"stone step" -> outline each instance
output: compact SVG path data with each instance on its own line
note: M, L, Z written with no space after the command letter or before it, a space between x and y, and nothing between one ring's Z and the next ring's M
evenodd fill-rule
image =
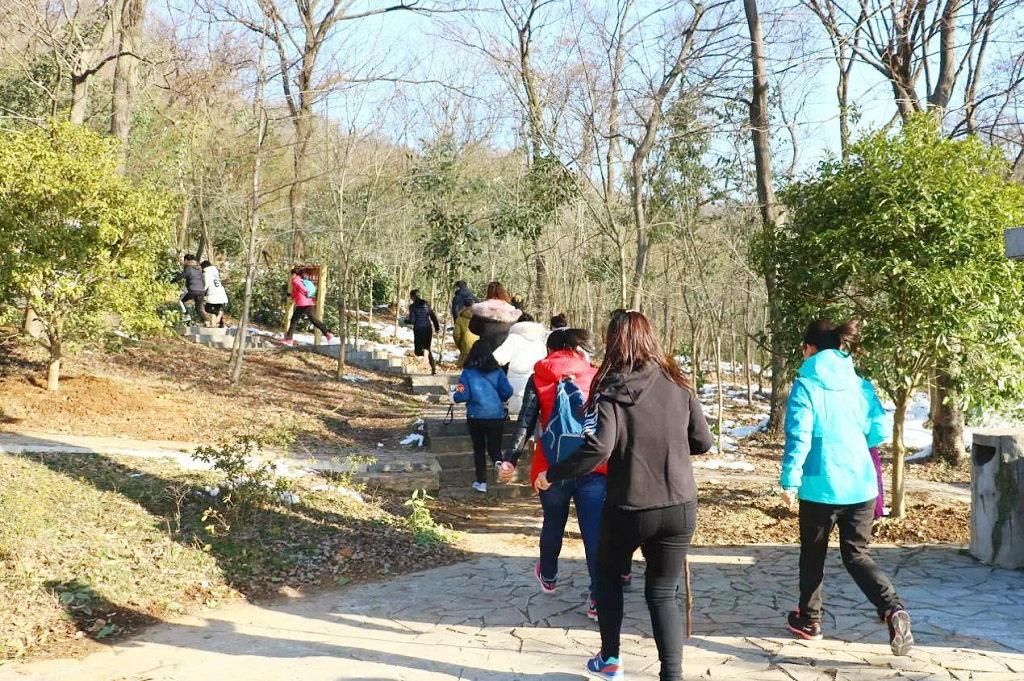
M422 395L428 394L443 395L449 394L451 386L457 384L459 375L457 374L446 374L442 373L437 375L423 374L409 374L409 381L413 394Z
M374 452L358 459L354 462L347 457L339 456L318 456L312 467L329 477L333 474L349 474L356 481L365 485L371 489L385 489L401 492L411 492L420 489L425 489L430 492L435 492L440 488L439 477L441 470L434 458L421 450L404 450L391 452Z
M232 335L227 328L215 327L207 327L199 326L195 327L195 336L204 337L219 338Z

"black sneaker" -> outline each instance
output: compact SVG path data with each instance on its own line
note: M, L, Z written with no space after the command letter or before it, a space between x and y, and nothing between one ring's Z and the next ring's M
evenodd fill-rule
M812 621L806 617L801 615L797 609L789 613L787 619L787 627L789 631L806 640L810 640L817 641L823 638L820 622L816 621Z
M914 642L910 626L911 620L909 613L901 607L891 609L886 617L892 653L897 656L905 656L913 649Z

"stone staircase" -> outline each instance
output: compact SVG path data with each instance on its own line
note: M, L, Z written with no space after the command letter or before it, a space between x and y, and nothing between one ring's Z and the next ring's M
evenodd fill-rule
M381 450L379 449L358 457L332 456L317 456L313 468L328 476L346 474L356 481L366 485L369 490L385 489L398 492L409 493L423 488L434 495L439 490L440 467L435 457L423 449Z
M467 429L464 408L456 407L455 418L449 423L445 417L427 417L425 431L425 444L427 452L435 459L438 466L438 482L440 493L449 496L459 496L473 493L470 487L475 480L472 442ZM507 485L498 484L495 470L489 462L487 470L489 495L506 498L528 495L533 492L528 483L528 474L531 458L528 454L520 459L517 469L517 481ZM515 422L506 423L503 452L510 446L514 435Z
M231 350L234 345L237 328L212 328L194 325L183 327L182 336L187 339L198 344L213 348ZM268 339L255 334L250 334L247 345L247 349L272 347L273 343Z
M361 369L392 375L404 375L409 374L409 370L405 367L403 358L381 350L361 350L350 344L346 346L345 363ZM341 344L326 345L322 344L311 348L317 353L337 359L341 348Z

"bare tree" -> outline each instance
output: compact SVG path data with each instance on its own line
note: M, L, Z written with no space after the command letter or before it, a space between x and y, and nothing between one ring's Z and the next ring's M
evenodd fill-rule
M767 66L763 30L756 0L744 0L744 8L749 32L753 81L751 97L749 102L751 139L754 153L756 188L763 232L768 240L783 223L784 216L775 193L769 130ZM779 347L778 316L775 304L777 276L772 264L768 262L764 275L769 308L769 344L771 353L772 387L769 428L774 432L781 431L784 412L784 349Z
M219 10L249 29L262 34L269 39L278 57L279 77L293 130L293 177L289 197L292 228L290 250L293 259L303 259L305 252L305 229L306 196L314 123L314 106L331 92L346 83L384 80L384 75L379 73L359 74L360 68L345 70L326 64L332 57L324 52L338 40L339 28L346 24L358 25L360 20L401 11L424 13L443 11L437 7L423 5L417 0L400 0L394 4L358 10L350 0L257 0L262 16L260 20L247 17L227 4Z
M147 0L124 0L119 21L119 45L114 46L117 54L113 79L111 113L111 134L121 142L122 168L127 153L134 93L137 86L138 75L139 51L142 27L146 12Z
M862 5L856 20L851 26L845 27L839 14L836 0L802 0L804 4L818 17L828 36L838 75L836 94L839 112L840 141L842 158L848 158L851 139L849 89L851 74L856 61L856 50L861 38L866 18L866 8Z

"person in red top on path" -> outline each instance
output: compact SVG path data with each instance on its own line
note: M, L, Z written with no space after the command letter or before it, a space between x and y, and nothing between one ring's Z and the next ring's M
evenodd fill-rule
M540 558L534 567L534 574L544 593L554 593L557 585L558 561L569 512L570 501L574 502L585 551L591 584L587 616L597 620L594 592L597 578L597 547L606 487L606 466L599 466L595 470L566 481L539 494L543 510L543 523L540 539ZM571 380L582 394L584 403L588 398L592 381L598 370L586 359L582 349L590 342L587 330L562 328L552 331L547 340L548 356L536 363L533 376L527 386L517 424L516 437L501 466L498 479L505 483L511 480L520 455L536 426L538 417L542 429L547 427L552 418L558 385L562 380ZM548 468L549 460L539 440L532 461L530 477L532 482Z
M300 268L293 268L291 272L291 294L294 304L294 310L283 343L287 345L294 345L293 336L299 319L306 316L312 325L323 333L327 343L331 342L333 336L323 322L315 316L315 290L310 290L305 278L305 272Z

